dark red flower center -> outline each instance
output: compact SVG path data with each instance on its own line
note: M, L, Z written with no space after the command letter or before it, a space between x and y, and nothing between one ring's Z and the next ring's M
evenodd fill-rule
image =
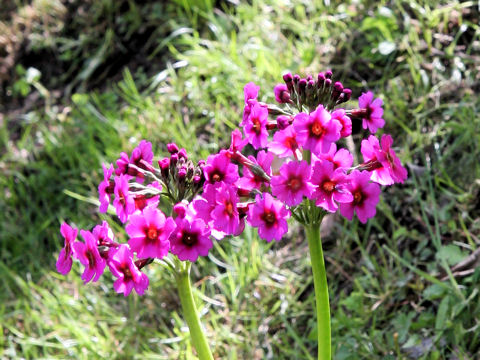
M366 112L366 117L369 118L370 118L370 117L373 112L373 108L369 106L367 106L366 110L365 108Z
M310 129L312 134L317 137L321 137L323 135L324 131L324 129L321 123L317 121L315 121L311 126L311 128Z
M273 211L269 210L265 210L261 217L264 222L265 222L267 226L270 226L276 223L276 215Z
M89 266L91 268L93 268L95 265L95 258L93 252L89 250L86 251L86 256L88 260Z
M326 181L322 184L322 188L325 192L329 192L330 193L334 191L336 186L336 183L332 181L328 180L330 181Z
M230 216L232 216L234 211L233 205L231 201L227 201L225 205L225 212Z
M215 182L219 182L223 180L224 176L225 175L217 170L211 175L211 179Z
M285 146L292 150L293 151L297 149L298 147L298 145L295 137L286 137L284 142Z
M112 179L111 181L110 179L109 184L105 189L105 191L107 194L111 194L114 193L115 183Z
M135 208L138 210L143 210L146 206L147 204L147 200L145 196L144 195L140 195L135 198Z
M157 241L158 235L158 230L154 225L150 225L148 229L147 230L146 235L148 239L148 240L153 241L151 242Z
M298 190L302 185L301 179L300 179L296 177L293 177L289 179L287 183L288 187L294 191Z
M256 118L252 120L253 125L253 129L256 134L259 135L261 131L261 124L259 119L257 118Z
M133 278L133 276L129 267L128 264L122 264L122 265L120 269L124 276L124 280L132 280Z
M124 195L123 191L119 190L118 193L119 202L120 202L123 207L127 206L126 205L125 195Z
M183 232L182 237L182 243L187 246L190 247L194 245L198 242L198 235L197 233Z
M353 193L354 200L353 198L353 205L358 205L362 203L364 198L363 197L363 193L359 190L358 190Z

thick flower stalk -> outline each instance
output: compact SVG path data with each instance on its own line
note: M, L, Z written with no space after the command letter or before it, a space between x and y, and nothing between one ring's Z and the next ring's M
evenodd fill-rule
M201 256L207 256L215 241L242 234L246 224L258 229L258 236L266 241L281 240L288 231L288 221L295 220L303 226L309 246L315 290L318 340L318 359L331 359L330 311L327 278L320 235L320 226L325 214L338 212L351 221L355 214L362 224L375 215L381 187L404 182L408 174L396 155L391 135L382 134L380 140L372 134L362 141L360 149L364 160L361 164L353 164L354 155L345 146L345 139L352 135L352 122L361 121L364 130L375 133L384 126L382 101L369 92L362 94L358 100L359 108L341 108L351 97L352 91L339 82L332 82L332 71L325 71L315 77L284 74L284 83L275 86L273 95L278 104L267 104L258 100L260 87L251 82L244 87L244 108L241 123L244 133L237 129L232 132L230 147L195 163L188 159L186 152L174 144L166 144L170 155L155 162L151 143L143 139L130 155L122 152L115 164L103 165L104 177L98 188L101 213L113 206L129 237L126 244L118 244L106 221L91 231L80 230L84 242L76 241L77 230L64 223L60 230L66 241L57 261L57 270L66 275L72 266L72 257L77 258L84 267L83 282L98 281L107 266L115 278L114 290L127 296L134 289L141 296L148 288L149 280L143 268L158 261L174 271L184 315L190 330L192 341L200 359L213 359L196 310L189 277L190 265ZM173 210L167 215L166 208ZM244 148L249 155L242 154Z

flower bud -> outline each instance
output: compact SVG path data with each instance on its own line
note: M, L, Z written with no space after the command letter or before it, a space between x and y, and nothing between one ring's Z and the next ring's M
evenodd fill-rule
M178 146L174 143L170 143L168 144L167 145L167 149L170 154L174 154L178 152L179 150Z
M320 72L317 77L317 79L318 87L324 86L323 85L325 81L325 76L323 72Z
M342 93L343 89L343 86L341 82L335 82L333 86L332 94L331 96L333 101L337 101L337 100Z
M278 116L276 120L277 120L277 128L280 130L282 130L286 128L290 125L290 119L288 116L282 115L280 116Z
M187 204L184 202L179 202L173 206L173 210L177 215L178 217L183 218L185 217L187 209Z
M329 79L331 78L333 73L332 72L331 70L327 70L326 72L325 70L325 78Z
M343 89L344 98L344 102L346 102L350 100L352 94L352 90L348 88L344 88L346 89Z
M158 161L159 166L161 170L162 177L165 179L167 179L169 174L170 158L166 157Z
M180 160L182 158L186 160L188 159L186 150L183 148L178 151L178 156Z

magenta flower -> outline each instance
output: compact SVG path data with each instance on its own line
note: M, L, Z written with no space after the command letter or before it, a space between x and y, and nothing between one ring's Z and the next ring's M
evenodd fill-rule
M288 103L290 100L290 94L288 90L287 85L283 83L282 83L275 85L274 90L275 100L279 103Z
M237 181L236 185L240 188L245 190L260 189L263 187L267 188L269 185L267 180L261 175L257 174L253 171L248 166L244 166L243 172L243 176ZM247 158L254 164L252 165L260 168L264 171L266 175L271 176L272 172L271 167L274 157L273 153L268 153L262 150L258 152L256 160L252 155Z
M254 104L248 117L244 125L244 132L246 138L252 146L256 149L263 148L267 146L268 138L267 124L268 118L268 109L256 103Z
M65 238L64 244L64 248L60 251L58 259L56 263L56 267L58 272L64 275L68 273L71 269L72 265L72 258L73 251L72 246L76 239L78 233L78 229L74 229L65 222L61 225L60 229L61 235Z
M149 206L150 207L157 207L159 202L160 196L160 195L151 196L147 197L146 195L136 195L134 199L135 205L135 209L138 210L142 211L145 207ZM147 185L147 188L152 188L156 189L160 191L162 190L162 185L157 181L155 181Z
M351 167L353 163L353 155L346 149L342 148L337 151L337 146L333 142L330 148L326 153L319 154L317 159L323 160L327 160L333 163L334 169L341 168L346 169ZM312 157L314 163L316 157Z
M92 232L98 246L110 245L114 243L114 235L112 230L106 221L103 221L101 225L96 225L93 230Z
M146 140L142 140L136 148L132 152L130 159L126 153L122 152L119 159L117 161L117 168L115 171L116 175L126 174L137 177L137 182L143 182L143 174L142 174L132 167L128 166L131 164L136 166L147 171L148 167L147 165L151 165L153 159L152 144Z
M108 265L113 275L118 278L113 285L114 288L117 293L123 293L126 297L130 294L133 288L134 288L138 295L143 295L149 284L149 280L146 274L142 273L135 264L133 260L133 256L127 245L121 244L115 254L109 259Z
M103 274L106 264L105 260L101 257L99 252L97 248L97 241L93 235L90 231L80 230L81 235L85 241L85 243L79 242L75 242L73 245L75 256L85 267L85 269L81 277L85 284L93 278L93 282L96 282L100 277Z
M231 144L229 150L232 153L234 153L242 150L244 146L248 143L248 139L242 139L242 134L240 130L239 129L235 129L231 134Z
M116 210L117 215L122 223L125 223L128 219L129 215L135 211L135 203L134 199L129 192L129 187L128 183L129 175L120 175L114 178L115 184L114 191L115 197L113 204Z
M130 164L136 165L138 167L145 170L148 170L148 165L151 165L153 159L152 144L146 140L142 140L136 148L132 152L130 159ZM143 182L143 178L144 178L143 174L132 168L128 168L128 174L136 177L137 182Z
M269 142L267 146L268 146L269 151L281 158L292 156L296 156L296 151L299 147L297 140L297 134L295 131L293 126L289 126L284 129L276 132L273 137L273 141Z
M340 204L340 213L349 220L352 220L355 211L361 223L366 223L367 220L375 215L376 211L376 206L379 201L379 197L381 190L379 185L375 183L370 183L370 173L366 171L358 172L360 171L353 171L349 176L350 181L347 185L347 189L353 196L353 200L350 202Z
M211 213L211 216L213 220L213 225L216 229L225 233L225 234L232 235L237 233L240 223L239 214L237 208L237 204L239 200L236 190L234 187L223 184L217 188L216 197L216 205Z
M371 180L383 185L391 185L394 183L403 183L406 179L408 175L407 170L402 165L395 152L391 147L393 143L393 139L390 135L384 134L381 139L381 147L378 140L375 136L371 135L367 140L363 140L361 144L361 150L365 164L361 164L367 169L372 170L371 176Z
M286 209L285 205L282 201L274 199L269 193L263 193L263 197L259 194L256 195L255 203L251 204L248 209L247 220L251 225L258 228L258 233L261 238L269 242L273 239L279 241L288 230L288 225L287 220L290 216L290 211Z
M331 115L332 119L338 120L341 123L342 127L340 132L340 136L343 137L348 137L352 132L352 123L350 117L347 116L344 109L338 109L334 111L333 111Z
M316 205L330 212L334 212L339 208L335 202L336 201L342 203L347 202L351 202L353 198L352 194L348 191L346 186L349 180L345 174L343 169L339 168L335 170L333 163L325 160L321 160L314 163L310 180L312 185L316 186L310 198L316 200Z
M332 120L329 112L320 104L315 111L309 114L303 113L296 114L293 125L297 134L297 142L302 145L304 149L310 150L313 154L318 154L322 152L327 152L331 144L340 138L340 131L342 127L341 123L337 120Z
M311 171L309 164L305 161L292 161L283 164L280 168L280 174L271 178L272 194L274 195L280 200L284 201L289 206L295 206L301 203L303 199L303 196L310 197L312 191L312 187L308 180L310 179Z
M117 176L128 173L128 165L130 161L127 153L121 151L120 158L116 160L117 168L115 169L115 173Z
M367 129L374 134L378 128L383 128L385 122L383 118L383 111L382 107L383 101L379 98L373 99L373 94L370 90L366 93L362 93L358 100L359 107L365 111L363 115L362 121L362 125L363 129Z
M198 256L207 256L210 249L212 248L213 244L210 238L210 228L206 226L205 222L201 219L197 217L192 219L188 217L182 218L179 217L175 220L176 228L170 236L171 252L176 255L182 262L187 260L193 262L197 260Z
M138 258L162 258L167 255L170 246L169 242L169 238L172 232L175 228L174 220L170 217L166 217L159 209L152 207L147 207L141 212L136 212L130 217L130 221L125 230L130 237L128 243L132 251L136 252Z
M260 87L256 85L252 82L245 84L244 91L244 100L245 104L242 121L240 125L244 126L250 114L252 106L257 102L256 99L257 101L258 94Z
M207 162L203 169L206 181L207 182L212 184L218 182L224 182L228 184L233 184L237 181L239 177L238 172L238 166L231 163L230 157L228 155L228 151L222 150L219 154L213 155L208 155Z
M110 179L114 171L113 164L110 164L109 168L104 164L102 164L104 175L104 180L99 184L98 188L100 205L98 210L102 213L105 213L107 210L110 203L110 199L113 192L114 183L110 181Z

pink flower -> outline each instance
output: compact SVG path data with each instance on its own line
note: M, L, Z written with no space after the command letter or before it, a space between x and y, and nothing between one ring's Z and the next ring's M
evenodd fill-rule
M114 192L115 198L113 204L116 210L116 212L121 222L124 223L128 220L129 215L135 211L135 203L134 199L129 192L129 187L128 183L129 175L121 175L114 178L115 184Z
M283 164L280 169L280 174L271 178L272 194L274 195L280 200L284 201L289 206L295 206L301 203L303 199L303 196L309 197L312 191L312 187L308 181L310 179L311 169L309 165L306 161L292 161Z
M269 151L281 158L291 156L295 156L295 153L299 146L297 142L297 134L295 131L293 126L289 126L284 129L276 132L273 137L273 141L269 142L267 146L268 146Z
M151 196L151 194L148 198L147 195L136 195L134 199L135 205L135 209L138 210L142 211L145 207L149 206L152 207L157 207L159 202L160 196L161 195ZM160 191L162 190L162 185L157 181L155 181L147 185L147 188L153 188Z
M128 296L133 288L139 295L143 295L145 290L149 287L149 280L146 274L142 273L135 264L133 260L133 256L127 245L121 244L115 254L109 259L108 265L113 275L118 278L113 285L114 288L117 293L122 293L126 296Z
M290 216L290 211L286 209L282 201L276 200L268 193L263 193L263 197L259 194L256 195L255 203L249 206L247 217L247 221L253 226L258 228L258 233L261 238L269 242L273 239L279 241L288 230L288 225L287 220Z
M93 235L90 231L80 230L81 235L85 241L85 243L80 242L76 242L73 244L75 255L75 257L86 267L81 277L85 284L93 278L93 282L96 282L103 273L105 268L106 264L105 260L101 257L97 248L97 241Z
M296 114L293 125L297 134L297 142L302 145L304 149L312 151L312 153L317 154L328 151L331 144L339 139L342 126L338 120L331 120L331 114L320 104L315 111L309 114L302 113Z
M353 199L352 195L347 189L348 178L345 174L343 169L339 168L335 170L333 163L325 160L319 160L313 165L312 174L310 180L312 185L316 186L314 191L311 196L312 199L316 199L316 205L330 212L335 212L338 208L336 201L341 203L346 202L351 202Z
M244 125L244 132L246 138L252 146L256 149L263 148L267 146L268 138L267 124L268 118L268 109L256 103L254 104L248 117Z
M268 188L268 181L262 176L258 174L254 173L253 168L252 169L247 166L244 166L243 176L237 181L236 185L240 188L246 190L259 189L263 186ZM257 166L261 168L266 175L271 176L272 173L271 166L274 156L272 153L268 153L262 150L258 152L256 160L252 155L248 158L253 164L253 166Z
M343 109L338 109L334 111L331 113L332 119L338 120L341 123L342 127L340 132L340 136L343 137L348 137L352 132L352 123L350 118L345 114L345 110Z
M72 245L73 245L76 239L78 233L78 229L74 229L65 222L61 225L60 229L61 235L65 238L64 244L64 248L60 251L58 259L56 263L56 267L58 272L64 275L68 273L71 269L72 265L72 259L71 257L73 253Z
M288 90L287 85L285 84L280 83L275 86L274 89L275 100L279 103L288 103L290 100L290 94Z
M346 169L351 167L353 163L353 155L346 149L342 148L337 151L337 146L333 142L328 152L324 153L318 155L318 159L323 160L327 160L333 163L334 169L341 168ZM316 159L312 156L313 162Z
M129 159L128 154L124 152L121 152L120 157L116 162L117 166L116 170L115 168L115 173L117 176L128 173L128 169Z
M352 193L354 199L350 202L340 204L340 213L349 220L352 220L354 212L355 211L361 223L366 223L367 220L375 215L376 211L376 206L379 201L379 197L381 190L378 184L369 182L370 178L370 173L366 171L358 172L360 171L353 171L349 176L350 181L347 185L347 189Z
M239 214L237 208L237 204L239 200L238 196L234 187L223 184L217 188L216 197L216 205L212 211L211 216L213 220L213 226L218 230L230 235L236 234L238 232L240 224Z
M372 170L371 176L371 180L383 185L391 185L394 183L403 183L406 179L408 175L407 170L402 165L395 152L391 147L393 143L393 139L390 135L384 134L381 139L381 147L378 140L375 136L371 135L367 140L363 140L361 144L361 150L365 163L361 165L367 169Z
M383 128L385 122L383 118L383 111L382 107L383 101L379 98L373 99L374 94L370 91L366 92L368 93L363 93L359 98L358 103L360 108L365 110L365 114L363 115L362 124L363 129L369 129L374 135L378 128Z
M213 244L210 238L210 230L202 219L198 218L191 218L187 217L183 218L178 217L175 221L177 227L170 236L171 252L176 255L182 262L187 260L193 262L197 260L198 256L207 256L210 249L212 248Z
M101 246L113 244L114 242L114 235L112 230L106 221L103 221L101 225L96 225L92 231L93 235L96 240L97 246Z
M213 155L208 155L207 162L203 169L205 177L207 182L212 184L216 182L224 182L228 184L232 184L236 182L239 178L237 165L231 163L230 157L228 155L228 151L222 150L219 154Z
M99 184L98 188L100 205L99 210L101 213L105 213L107 211L110 201L111 194L113 193L113 188L114 184L110 180L111 177L114 171L114 167L111 163L108 169L105 164L102 164L104 175L104 180Z
M126 231L130 238L128 243L133 252L137 253L138 258L162 258L167 255L170 246L169 242L169 238L172 232L175 228L174 220L170 217L166 218L164 214L159 209L152 207L146 207L143 211L134 213L130 218L130 222L126 227Z
M232 153L234 153L242 150L244 146L248 143L248 139L242 139L242 134L240 130L239 129L235 129L231 134L231 144L229 150Z
M260 86L255 85L255 83L251 82L250 82L246 84L244 88L244 100L245 104L248 104L248 101L252 99L256 100L258 96L258 91L259 93Z
M152 144L146 140L142 140L136 148L132 152L130 159L129 159L127 154L123 152L120 155L120 157L117 161L117 168L115 171L116 175L126 174L137 177L137 182L143 182L144 176L134 168L129 166L131 164L145 170L149 170L147 165L152 164L153 156L152 148Z
M244 100L245 104L242 121L240 125L244 126L250 114L252 106L257 102L256 99L257 101L258 94L260 87L256 85L252 82L245 84L244 91Z

